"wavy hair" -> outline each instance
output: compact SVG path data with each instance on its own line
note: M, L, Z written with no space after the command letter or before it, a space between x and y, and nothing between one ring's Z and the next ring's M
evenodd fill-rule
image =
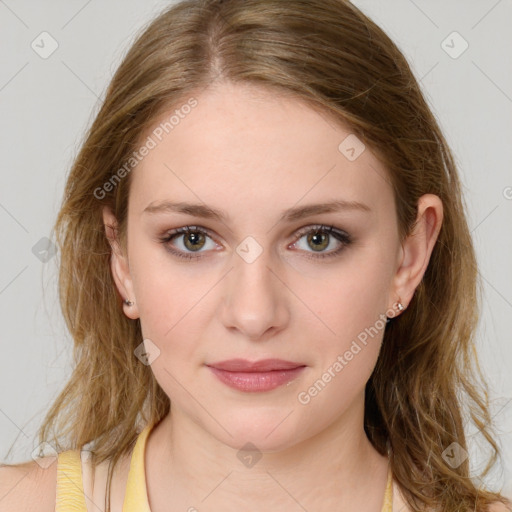
M428 193L438 195L444 206L442 227L426 271L407 310L387 324L380 356L366 387L364 429L373 446L383 455L390 447L392 473L411 510L485 511L492 502L510 503L500 493L477 488L467 460L455 468L445 462L442 452L454 442L468 450L465 422L475 424L490 449L486 467L478 477L484 478L501 454L492 430L487 386L478 366L474 339L480 313L481 289L461 184L452 153L404 56L384 31L347 0L184 0L167 8L142 30L118 67L67 178L64 198L53 229L60 252L59 293L61 308L74 342L72 376L48 411L39 432L39 441L52 442L58 451L89 445L96 463L110 460L105 506L110 511L110 490L115 463L131 450L141 428L156 424L170 411L170 400L157 383L150 368L134 357L134 350L143 340L139 321L126 318L110 269L111 248L102 220L102 208L108 206L116 216L119 242L125 251L130 172L107 192L104 186L141 145L141 138L160 115L216 82L251 83L295 97L348 126L377 156L385 166L393 189L401 241L413 230L419 197Z

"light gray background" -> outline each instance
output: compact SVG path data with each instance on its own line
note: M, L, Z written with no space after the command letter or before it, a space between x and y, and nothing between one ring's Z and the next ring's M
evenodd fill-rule
M133 0L65 0L56 1L0 0L0 146L1 150L0 227L2 248L0 256L0 311L2 328L0 366L0 461L26 461L37 444L35 433L43 415L69 376L72 344L63 322L56 297L56 257L43 264L31 250L42 237L48 236L61 200L65 178L82 138L97 111L109 80L138 29L170 2ZM512 45L512 0L450 0L356 0L356 4L391 36L408 58L457 158L470 212L470 225L476 245L485 291L485 300L479 334L479 355L492 388L493 414L499 429L499 440L504 450L504 467L489 479L492 487L504 485L506 494L512 497L512 347L509 321L512 316L512 71L510 52ZM60 45L53 54L44 60L30 46L46 30ZM464 41L449 35L456 30L470 46L456 59L444 51L459 52ZM15 447L7 458L7 450L15 440Z

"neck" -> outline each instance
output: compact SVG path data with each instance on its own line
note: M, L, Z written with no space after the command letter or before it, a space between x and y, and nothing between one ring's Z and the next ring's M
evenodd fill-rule
M315 435L277 451L247 452L240 454L239 450L219 441L176 408L154 428L147 440L146 453L146 473L148 494L152 511L167 510L171 503L193 510L192 505L199 510L206 507L211 510L234 510L247 509L247 505L256 504L257 511L272 507L291 509L300 505L307 510L322 509L343 510L359 509L380 512L386 483L388 467L387 457L379 454L370 443L363 429L364 402L359 400L338 419ZM243 454L255 457L242 459Z

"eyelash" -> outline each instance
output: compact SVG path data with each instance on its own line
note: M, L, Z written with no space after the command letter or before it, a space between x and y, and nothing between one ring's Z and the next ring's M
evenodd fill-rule
M309 226L301 230L297 234L297 241L301 239L304 235L311 233L320 234L329 234L342 243L341 247L333 251L324 254L319 252L318 254L310 253L306 258L319 260L331 257L338 256L346 247L352 243L352 239L350 235L331 226L323 225ZM192 233L200 233L211 238L209 231L199 226L184 226L167 233L164 237L159 237L159 241L166 246L166 250L178 257L188 260L197 260L204 256L196 256L191 253L185 253L171 248L169 244L173 239L181 235Z

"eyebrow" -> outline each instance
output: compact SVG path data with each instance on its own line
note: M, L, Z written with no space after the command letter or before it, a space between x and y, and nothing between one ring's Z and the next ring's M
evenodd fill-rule
M371 212L371 208L365 204L355 201L336 200L330 202L294 207L286 210L281 214L280 221L290 222L298 220L318 214L337 212L342 210L346 210L366 212ZM222 221L229 220L229 215L221 210L213 208L203 204L196 204L184 202L178 202L165 201L154 204L154 202L150 203L142 212L152 214L170 212L186 214L202 218L211 219Z

